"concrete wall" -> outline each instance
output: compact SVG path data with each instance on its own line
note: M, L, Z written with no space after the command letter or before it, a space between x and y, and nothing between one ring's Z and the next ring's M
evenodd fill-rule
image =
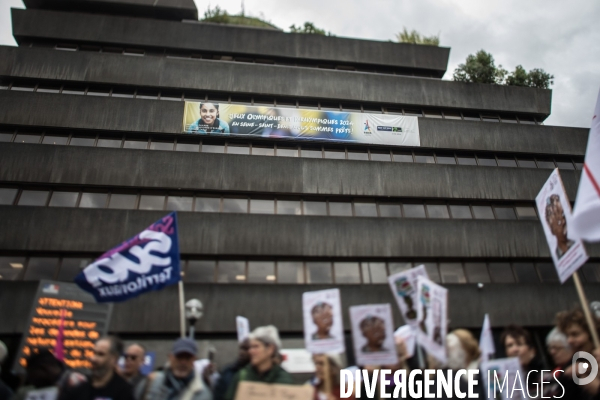
M77 83L116 85L128 85L163 89L194 90L230 93L281 96L289 98L301 98L396 105L443 108L448 109L490 111L534 115L542 119L550 114L551 90L509 86L466 83L391 75L326 70L306 68L206 60L178 59L151 56L139 57L102 53L57 51L51 49L0 47L0 76L40 80L69 81Z
M243 193L362 196L420 198L533 201L549 175L550 170L542 169L378 162L277 157L162 151L56 146L14 143L0 145L0 157L4 168L0 169L0 181L75 185L106 186L126 188L151 188L181 190L225 191ZM580 172L564 170L561 175L570 198L575 198Z
M235 316L243 311L243 315L250 319L252 327L274 323L283 334L302 333L302 311L301 300L303 292L334 287L330 285L267 285L185 284L186 298L197 298L203 302L205 313L195 326L200 337L231 337L235 332ZM532 327L552 325L556 312L573 307L578 300L574 285L544 284L486 284L481 290L474 284L451 284L446 286L449 290L449 322L451 328L461 327L480 328L485 312L489 313L495 328L513 323ZM122 334L143 334L148 335L164 333L175 334L179 331L177 287L171 286L159 292L148 293L127 302L116 304L113 313L110 330ZM0 313L3 317L0 334L22 333L38 282L0 282ZM403 322L388 285L339 285L342 301L344 328L350 330L348 307L363 304L391 303L396 327ZM584 286L590 295L597 292L599 284L589 284Z
M245 214L223 214L179 212L180 249L182 254L230 257L242 256L259 257L308 257L325 258L334 257L355 259L440 257L473 258L531 258L550 257L541 224L536 221L411 219L389 218L328 217ZM139 232L164 215L165 211L151 211L10 206L0 206L0 251L78 252L101 253ZM600 257L600 244L586 246L591 257Z
M193 0L24 0L25 6L29 9L40 9L97 13L121 15L126 15L134 17L142 17L175 20L189 19L198 20L198 11Z
M132 99L109 98L10 91L0 91L0 124L40 127L87 129L98 131L119 131L133 133L163 133L178 134L182 132L184 102ZM427 148L476 151L568 155L584 156L590 129L534 125L446 120L419 118L419 128L422 147ZM265 139L257 137L251 140L259 141ZM278 139L281 143L287 139Z
M249 55L253 57L279 57L291 60L320 61L332 63L374 65L389 67L400 67L423 70L441 77L446 70L450 49L443 47L417 45L316 35L294 34L268 29L258 29L250 27L203 23L182 23L134 18L72 13L64 13L42 10L12 10L13 33L18 42L27 39L55 39L62 41L81 43L91 42L129 47L163 48L210 52L222 54Z

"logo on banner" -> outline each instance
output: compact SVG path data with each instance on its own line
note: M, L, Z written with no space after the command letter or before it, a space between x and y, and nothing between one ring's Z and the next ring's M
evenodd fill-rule
M87 267L75 278L75 282L83 289L93 294L97 302L110 302L123 301L149 291L161 289L180 280L180 266L176 214L172 213L150 226L139 234L118 246L108 251Z
M386 126L377 126L377 130L380 131L385 131L402 133L403 132L402 127Z
M367 121L366 119L364 125L364 129L363 133L366 134L372 134L369 123L368 119Z
M47 284L43 286L42 291L43 293L50 294L59 294L59 286L55 284Z

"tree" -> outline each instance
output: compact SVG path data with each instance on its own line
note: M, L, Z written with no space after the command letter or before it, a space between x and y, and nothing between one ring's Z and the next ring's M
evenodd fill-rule
M554 76L547 73L542 69L536 69L529 70L528 82L530 87L532 87L544 89L548 89L553 83Z
M507 72L501 65L495 66L495 62L493 56L483 50L479 50L475 55L469 55L466 60L465 64L459 64L458 68L454 71L453 77L455 81L477 83L502 84L507 73Z
M554 76L547 73L542 69L533 69L528 72L519 64L514 71L506 78L506 85L532 87L544 89L548 89L553 83Z
M290 32L295 33L304 33L309 34L326 35L332 36L331 33L326 33L326 31L322 29L318 28L311 22L305 22L303 26L296 27L294 23L290 28Z
M403 31L396 35L398 42L402 43L406 43L419 44L426 45L439 46L440 41L439 36L421 36L416 30L408 31L406 27L404 27Z
M218 23L229 23L229 15L227 11L221 10L217 4L214 9L210 9L210 5L204 13L204 18L202 21Z

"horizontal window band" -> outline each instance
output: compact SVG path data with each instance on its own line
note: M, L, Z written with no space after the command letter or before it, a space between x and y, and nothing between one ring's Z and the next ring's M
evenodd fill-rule
M551 260L509 260L505 259L493 260L461 260L453 259L413 260L407 259L377 260L355 260L350 259L329 260L297 259L218 258L199 258L183 256L181 262L184 283L252 284L387 284L387 276L424 264L429 277L434 281L443 284L538 283L559 284L558 278ZM53 279L63 281L72 281L81 270L92 262L98 255L76 257L68 255L63 256L48 254L16 255L0 252L0 281ZM590 261L582 267L580 274L586 283L600 283L600 261Z

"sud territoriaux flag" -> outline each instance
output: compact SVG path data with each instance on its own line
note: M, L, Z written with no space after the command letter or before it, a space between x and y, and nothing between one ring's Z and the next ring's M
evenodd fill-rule
M119 302L135 297L143 293L164 288L169 285L179 282L181 278L179 246L178 242L176 213L173 212L151 225L142 232L105 253L87 267L75 278L75 282L83 289L93 295L97 302Z
M588 241L600 241L600 91L599 93L592 120L584 163L583 169L573 212L571 226L571 232L574 237Z

